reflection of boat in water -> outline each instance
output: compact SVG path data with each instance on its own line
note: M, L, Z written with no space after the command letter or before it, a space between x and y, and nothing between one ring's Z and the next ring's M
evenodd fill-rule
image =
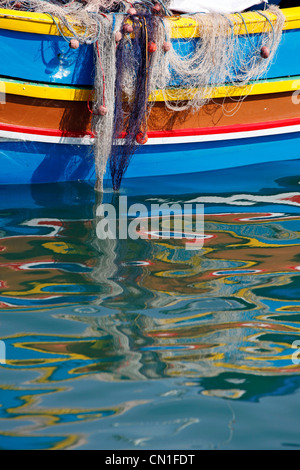
M92 186L71 184L63 187L58 186L39 188L22 187L18 192L7 190L3 193L1 221L2 232L0 240L1 254L0 268L1 272L1 287L0 302L2 308L37 309L71 305L75 303L85 303L94 302L109 295L116 295L122 289L111 279L116 268L114 261L116 256L114 249L115 242L108 240L100 245L94 235L94 243L90 242L90 237L95 227L93 219L93 208L94 192ZM19 210L20 200L24 210Z
M216 235L206 241L202 250L187 252L179 242L162 240L109 241L103 244L96 237L96 209L99 204L92 186L86 184L46 185L0 190L1 222L0 264L1 298L6 301L0 305L1 335L6 344L7 361L1 365L1 446L5 448L55 448L114 445L134 448L179 440L187 448L219 442L225 447L238 435L236 423L243 423L243 412L250 412L251 435L258 421L263 431L274 424L269 418L270 405L285 414L297 405L297 390L299 386L299 365L292 364L292 343L299 338L298 260L299 202L297 198L299 162L271 167L273 183L267 178L268 168L261 168L255 186L249 177L249 186L240 191L236 170L230 170L219 194L215 194L214 180L200 174L195 186L188 184L187 194L155 196L161 201L188 200L206 197L206 232ZM145 184L143 197L128 190L129 203L142 202L146 205L152 202ZM290 435L292 420L278 420L282 432ZM215 419L210 433L212 417L217 416L221 438L215 438ZM40 288L46 285L57 291L47 295ZM106 202L117 203L110 193L103 196ZM259 400L264 405L252 407ZM94 442L89 441L94 428ZM73 286L72 294L65 289ZM199 195L199 185L205 190ZM12 296L19 302L13 305ZM34 297L37 304L28 301ZM251 205L238 205L243 201Z
M296 260L299 246L297 206L288 204L291 198L295 201L295 192L289 198L285 190L281 202L278 194L264 206L258 191L250 206L231 206L234 196L224 193L230 204L214 200L214 194L207 195L206 231L215 235L207 240L202 250L188 253L179 242L160 240L114 241L100 242L96 237L95 201L93 189L84 185L72 185L59 195L57 188L39 191L33 187L22 212L15 210L13 198L7 202L8 210L2 209L1 270L1 311L18 312L23 315L46 312L84 326L84 335L31 333L5 338L8 352L14 350L14 358L8 367L20 369L38 369L43 365L46 382L67 381L91 374L104 381L141 381L165 378L182 378L191 385L203 387L203 393L235 399L253 400L265 394L287 393L299 384L294 378L300 368L291 362L292 344L298 337L298 322L300 303L297 297L297 282L298 270ZM282 295L281 286L289 293L288 299ZM142 200L146 204L151 202L146 195ZM190 195L181 198L190 201ZM279 200L280 213L276 214ZM270 204L273 214L268 215ZM18 245L13 243L17 235Z
M40 183L95 178L95 168L90 154L93 141L90 124L90 114L86 103L91 92L93 69L92 46L83 45L72 51L61 36L54 19L45 14L1 9L0 14L2 62L0 68L1 91L5 93L5 102L0 105L1 184L22 183ZM299 65L297 59L299 42L300 8L283 9L286 20L283 32L284 37L277 56L268 73L267 78L255 80L248 86L217 87L211 101L195 114L192 110L171 113L164 105L166 97L158 90L153 98L154 102L148 124L148 143L141 147L129 165L127 178L189 173L220 169L256 163L299 158L299 106L292 104L298 99L292 95L299 87ZM170 20L172 24L172 41L176 50L188 57L199 40L199 32L193 20L176 17ZM237 24L237 34L247 50L247 37L254 43L265 27L271 28L269 19L256 12L248 12L230 19ZM192 90L187 90L175 81L170 84L169 100L184 103Z

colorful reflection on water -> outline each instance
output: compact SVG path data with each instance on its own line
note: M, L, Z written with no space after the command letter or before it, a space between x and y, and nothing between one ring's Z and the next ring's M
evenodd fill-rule
M300 335L299 254L300 208L300 161L285 164L263 165L256 169L227 170L226 178L219 173L187 180L184 192L183 183L152 193L145 187L143 192L133 185L125 190L131 204L137 202L149 206L154 202L202 203L205 207L205 240L203 248L189 252L180 240L99 240L96 235L98 201L90 185L78 184L0 190L0 331L6 350L6 362L0 366L0 448L9 449L88 448L111 449L292 448L300 447L298 395L300 366L296 356ZM104 197L105 201L117 204L117 198L108 192Z

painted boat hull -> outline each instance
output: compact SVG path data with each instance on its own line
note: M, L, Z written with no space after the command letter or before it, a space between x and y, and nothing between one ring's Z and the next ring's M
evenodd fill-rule
M260 163L298 159L300 155L300 119L298 124L287 126L282 123L281 127L275 128L257 129L234 132L208 134L174 137L150 138L149 143L139 149L133 157L126 174L126 178L137 178L185 174L216 170ZM33 184L83 180L88 181L95 181L95 171L92 152L92 142L88 142L83 145L67 143L22 141L7 140L1 142L1 163L0 184ZM106 174L106 180L110 181L109 168ZM78 138L79 142L83 140Z
M44 28L36 33L29 28L34 28L27 20L26 31L18 31L19 25L7 26L0 13L0 41L2 52L7 59L0 63L0 89L5 97L0 104L0 185L17 184L34 184L73 181L94 181L93 138L90 127L90 117L86 103L92 83L92 48L84 46L87 50L71 51L61 37ZM275 161L291 160L300 158L300 101L295 94L300 87L300 63L294 59L297 55L300 41L300 7L291 15L276 59L264 80L259 80L244 90L237 87L232 90L233 98L224 100L227 113L223 113L224 103L221 87L215 101L207 105L196 114L167 112L158 95L149 120L149 140L147 144L138 148L129 165L125 179L189 174ZM249 93L248 97L238 107L235 100ZM110 184L110 172L108 166L106 176L106 185ZM186 48L192 47L192 42L188 40ZM22 57L18 60L22 45ZM30 55L35 59L30 62Z

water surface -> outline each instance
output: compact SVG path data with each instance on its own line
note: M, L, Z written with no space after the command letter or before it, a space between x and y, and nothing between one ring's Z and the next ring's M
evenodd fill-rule
M141 203L149 207L153 202L205 204L205 242L203 248L189 252L181 240L98 240L96 233L98 218L95 213L102 202L118 204L118 198L107 190L103 201L94 193L92 185L81 183L24 187L0 188L0 332L6 348L6 363L0 366L0 449L189 449L296 449L300 447L299 428L299 402L300 368L297 359L295 341L300 341L299 248L300 213L300 160L191 176L184 178L128 181L121 194L128 196L128 204Z

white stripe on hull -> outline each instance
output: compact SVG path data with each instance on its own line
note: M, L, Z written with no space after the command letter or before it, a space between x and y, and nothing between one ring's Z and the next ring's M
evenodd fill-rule
M246 131L199 135L183 136L165 137L149 138L148 142L144 145L157 145L178 144L199 143L219 141L243 139L261 137L280 135L300 132L300 125L290 125L292 126L277 127L265 129ZM93 145L94 140L91 136L87 135L83 137L75 137L53 136L44 135L10 131L4 130L0 130L0 142L39 142L53 144L60 144L84 146ZM120 144L121 146L123 141L120 138Z

